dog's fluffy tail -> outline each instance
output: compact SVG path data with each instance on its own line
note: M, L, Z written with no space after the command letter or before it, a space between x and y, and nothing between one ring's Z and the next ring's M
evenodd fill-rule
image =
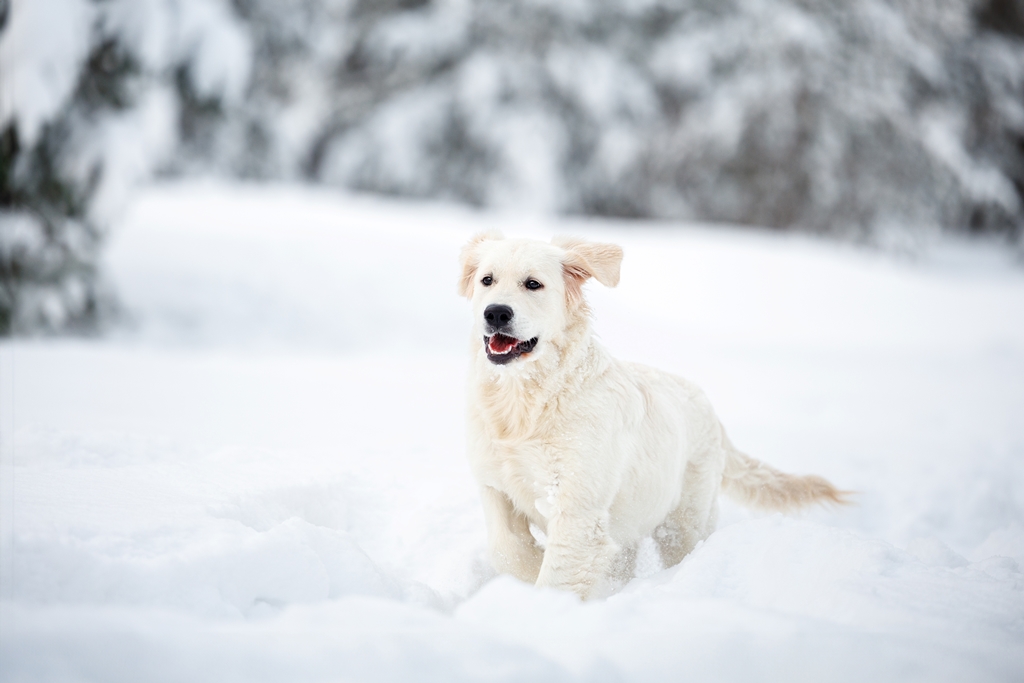
M813 475L801 476L784 473L739 451L730 443L723 430L723 442L726 452L726 458L721 489L726 495L754 508L767 511L792 511L814 504L846 505L851 503L851 492L839 490L823 478Z

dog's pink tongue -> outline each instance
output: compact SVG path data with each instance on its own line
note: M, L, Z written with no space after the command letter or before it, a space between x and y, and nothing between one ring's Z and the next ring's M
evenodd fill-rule
M491 352L495 354L503 354L509 351L518 341L517 339L498 334L494 334L489 341L489 347Z

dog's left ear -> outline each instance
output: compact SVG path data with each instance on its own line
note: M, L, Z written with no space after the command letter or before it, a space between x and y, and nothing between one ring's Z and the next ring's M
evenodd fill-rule
M566 251L563 261L563 271L565 276L567 295L572 303L577 303L582 300L582 284L591 277L608 287L616 287L620 278L620 269L623 253L621 247L607 243L596 243L570 237L555 237L551 242Z
M555 237L551 243L567 251L562 263L567 274L577 278L582 282L591 277L608 287L616 287L620 278L620 269L623 253L621 247L613 244L588 242L581 239L569 237Z
M473 284L480 259L478 251L479 246L483 241L504 239L503 235L496 231L478 233L472 237L463 248L460 254L461 275L458 284L458 294L467 298L472 298Z

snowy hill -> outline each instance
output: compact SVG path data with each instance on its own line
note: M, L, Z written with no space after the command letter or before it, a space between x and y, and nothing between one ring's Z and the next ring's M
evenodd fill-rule
M5 341L0 348L0 681L655 681L668 680L1013 681L1024 675L1024 274L1000 251L946 242L917 263L815 240L732 229L519 217L432 205L389 202L292 187L188 183L156 186L139 195L113 235L105 266L122 296L127 325L111 337L91 340ZM597 330L612 353L684 374L703 386L739 447L785 470L820 474L859 493L855 508L761 518L726 501L718 530L678 566L664 570L648 547L635 580L614 597L589 603L494 576L484 556L485 528L462 445L468 306L454 294L457 248L474 231L494 228L526 235L576 234L621 243L626 254L620 288L589 286Z

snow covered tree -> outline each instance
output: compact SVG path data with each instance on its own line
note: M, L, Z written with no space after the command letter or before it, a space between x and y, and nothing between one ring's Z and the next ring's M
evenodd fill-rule
M803 229L897 244L937 230L985 230L1020 236L1022 218L1021 149L1024 115L1024 53L1017 0L861 0L839 4L825 0L739 0L510 2L506 0L277 1L236 0L256 47L250 95L235 114L210 124L221 129L193 149L225 170L251 176L306 178L362 190L572 213L709 220Z
M131 106L130 82L138 73L138 65L120 47L116 39L107 39L92 47L73 91L72 102L54 117L20 133L17 121L9 120L0 137L0 332L36 329L89 329L94 325L99 308L110 300L105 297L96 274L96 260L100 231L86 210L103 168L96 164L77 174L72 161L76 130L105 111L119 111Z
M103 299L94 268L99 241L133 181L157 173L213 172L234 177L300 179L368 191L564 213L720 221L820 232L901 248L939 231L983 231L1021 240L1024 218L1024 9L1018 0L388 0L0 0L0 330L88 327Z
M690 0L686 2L615 2L514 3L492 0L436 2L353 4L341 58L335 61L333 86L319 98L328 101L305 168L313 177L345 186L419 196L445 196L488 205L508 204L575 213L712 220L807 229L881 240L930 229L996 229L1019 233L1022 211L1019 178L1024 69L1024 51L1019 37L987 31L973 2L869 0L838 4L827 0Z
M237 102L249 77L248 40L226 4L215 0L107 0L99 3L82 0L0 0L0 333L93 329L101 312L114 304L97 271L99 250L106 227L120 209L132 184L167 166L177 145L178 132L191 114L189 95L197 94L203 102Z

